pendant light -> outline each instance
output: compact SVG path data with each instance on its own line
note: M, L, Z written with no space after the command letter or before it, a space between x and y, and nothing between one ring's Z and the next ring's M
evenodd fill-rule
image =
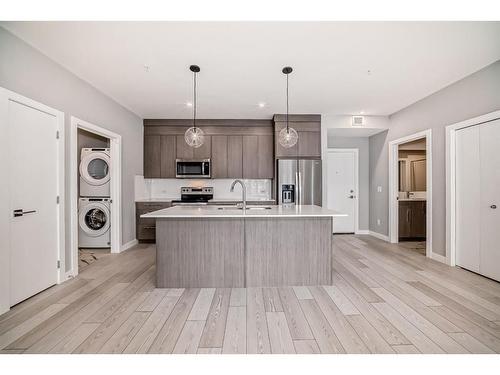
M185 133L185 140L187 144L191 147L197 148L201 147L204 143L205 139L205 135L202 129L196 126L197 97L197 73L200 72L200 67L196 65L191 65L189 68L191 72L193 72L194 81L193 100L193 126L187 129Z
M288 82L289 78L289 74L294 70L290 67L285 67L281 70L286 76L286 127L281 130L278 137L278 141L281 146L287 148L293 147L297 143L298 139L298 135L297 131L289 126L289 84Z

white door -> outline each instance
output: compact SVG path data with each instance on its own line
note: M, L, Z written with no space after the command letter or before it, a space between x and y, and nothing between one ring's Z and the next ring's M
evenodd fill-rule
M480 158L481 166L480 170L481 192L480 204L481 224L481 230L480 234L481 242L480 273L496 280L500 280L500 154L499 150L500 144L500 119L480 125Z
M354 233L356 229L357 212L357 200L358 200L356 188L357 182L357 152L353 150L329 150L328 154L327 181L327 186L328 208L347 215L343 217L337 217L333 218L333 233Z
M55 116L12 100L8 100L8 111L7 120L10 170L9 175L10 205L11 209L10 230L11 245L10 254L10 305L15 304L57 283L58 237L58 206L56 201L58 189L58 168L56 131L58 130L58 121Z
M500 119L460 130L456 134L456 260L456 264L462 267L500 281L500 253L499 249L500 239L500 198L499 194L500 178L500 154L498 150L500 143Z

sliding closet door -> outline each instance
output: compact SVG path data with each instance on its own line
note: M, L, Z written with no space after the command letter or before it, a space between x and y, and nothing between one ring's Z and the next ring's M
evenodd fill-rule
M493 279L500 280L500 120L497 120L477 126L480 130L481 194L480 202L481 212L481 225L480 273Z
M479 125L459 130L456 135L456 264L461 267L468 269L475 272L480 272L480 243L481 227L480 220L481 216L480 191L481 187L480 180L481 176L480 165L480 138Z

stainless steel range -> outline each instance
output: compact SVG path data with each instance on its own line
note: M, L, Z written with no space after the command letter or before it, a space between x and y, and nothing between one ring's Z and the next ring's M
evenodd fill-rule
M207 205L209 200L213 199L213 187L181 187L181 200L172 200L172 205L175 206L184 205L188 206Z

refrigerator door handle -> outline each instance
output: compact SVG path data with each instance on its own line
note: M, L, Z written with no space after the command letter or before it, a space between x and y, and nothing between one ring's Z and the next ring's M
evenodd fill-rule
M299 196L299 205L301 205L303 200L302 183L302 178L300 170L298 173L298 177L299 191L298 190Z
M300 204L299 202L300 198L300 194L299 177L299 172L295 172L295 204Z

